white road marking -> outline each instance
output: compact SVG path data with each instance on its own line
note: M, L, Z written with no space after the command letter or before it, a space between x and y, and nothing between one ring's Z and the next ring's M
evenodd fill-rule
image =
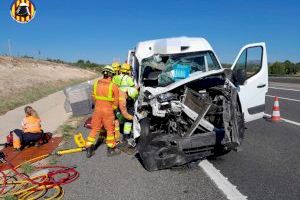
M281 117L281 121L282 120L289 123L299 126L300 126L300 123L298 122L287 119ZM270 117L271 117L271 115L266 113L265 112L265 116Z
M288 88L274 87L268 87L271 89L285 90L289 91L293 91L300 92L300 90L296 89Z
M236 187L237 186L232 185L228 180L228 178L224 177L220 172L220 171L215 168L208 160L204 160L200 162L199 165L210 178L225 195L226 195L227 199L232 200L247 200L247 196L245 196L238 191Z
M279 99L282 99L291 101L300 102L300 100L296 99L294 99L283 97L278 96ZM273 97L273 98L276 96L270 95L266 95L266 97Z

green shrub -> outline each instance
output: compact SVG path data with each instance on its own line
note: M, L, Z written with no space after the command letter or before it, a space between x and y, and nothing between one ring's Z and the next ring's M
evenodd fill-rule
M102 68L106 65L100 64L98 64L90 62L89 60L85 61L81 59L77 61L78 62L72 64L72 65L80 68L87 69L99 72L102 72Z
M271 64L269 64L269 74L282 75L294 75L292 74L300 73L300 63L294 64L296 63L291 62L288 60L287 60L283 62L279 62L277 61Z

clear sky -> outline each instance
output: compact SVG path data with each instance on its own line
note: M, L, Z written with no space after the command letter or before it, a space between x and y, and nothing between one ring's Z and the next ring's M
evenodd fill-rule
M37 12L34 20L27 24L18 24L11 19L9 11L12 0L0 0L0 54L8 53L7 40L11 40L13 54L36 56L39 49L42 57L58 58L69 61L75 61L81 58L100 63L109 63L115 58L120 58L122 62L127 57L127 51L135 46L138 41L178 36L187 36L204 37L209 41L222 62L232 63L239 50L243 45L248 43L265 41L267 44L269 61L282 60L288 59L295 62L300 62L300 0L253 0L249 1L243 0L105 0L33 0L36 6Z

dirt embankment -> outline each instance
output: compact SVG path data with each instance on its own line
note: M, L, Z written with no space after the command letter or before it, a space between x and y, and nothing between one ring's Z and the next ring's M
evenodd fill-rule
M90 71L73 67L69 65L24 58L13 58L0 56L0 114L21 105L29 103L63 88L71 84L73 84L96 77L96 74Z

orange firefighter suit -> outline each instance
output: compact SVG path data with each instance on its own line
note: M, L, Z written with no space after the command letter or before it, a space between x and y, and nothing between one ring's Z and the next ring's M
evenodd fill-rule
M21 142L25 142L23 143L34 141L38 141L42 136L41 122L40 118L32 116L28 116L24 118L22 122L22 128L23 130L16 129L13 131L12 132L14 136L13 142L13 146L16 150L17 149L21 148Z
M91 123L92 129L87 140L89 144L86 145L95 144L96 140L95 139L97 135L103 127L106 131L107 135L106 140L107 147L112 148L116 147L115 134L115 118L114 111L118 106L119 94L118 87L112 83L111 78L106 79L102 79L95 82L93 91L93 95L95 102L95 109L93 114Z
M132 115L128 113L126 103L127 102L126 100L128 96L126 92L124 92L119 89L119 108L124 118L130 121L134 120ZM115 140L118 144L120 141L120 122L117 120L115 120Z
M118 105L121 112L124 118L130 121L134 120L132 115L128 113L126 104L126 100L128 96L127 93L123 92L124 91L119 90L119 101ZM114 122L115 124L115 142L118 143L120 142L120 134L121 136L120 129L120 124L119 120L116 119ZM106 132L103 128L100 132L100 133L104 133Z
M122 114L126 119L131 121L132 119L133 121L133 117L132 115L128 113L127 109L127 105L126 104L128 96L127 93L120 90L119 91L119 107Z
M41 128L41 122L40 118L32 116L27 116L29 117L25 117L22 122L23 129L24 133L40 133L42 131Z

